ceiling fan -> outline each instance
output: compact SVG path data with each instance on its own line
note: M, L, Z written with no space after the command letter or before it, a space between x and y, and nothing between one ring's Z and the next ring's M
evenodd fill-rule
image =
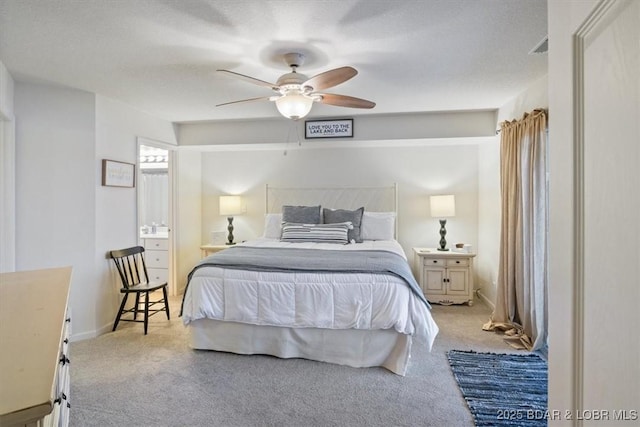
M310 111L314 102L343 107L369 109L375 107L375 103L364 99L343 95L324 93L324 90L338 85L352 78L357 74L357 70L352 67L347 66L334 69L321 73L310 78L296 71L304 62L304 55L300 53L288 53L283 55L284 62L291 68L291 72L282 75L275 84L271 83L228 70L217 70L217 71L272 90L277 93L276 95L239 100L215 105L221 106L239 103L268 100L275 101L278 111L284 116L290 119L297 120L306 116Z

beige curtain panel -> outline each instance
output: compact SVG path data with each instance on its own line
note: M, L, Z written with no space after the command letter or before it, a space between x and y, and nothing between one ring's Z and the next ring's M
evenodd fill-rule
M495 309L490 320L482 329L505 331L507 341L515 347L531 350L538 350L546 345L547 333L547 237L548 212L547 157L547 111L535 110L519 120L501 123L501 183L502 211L500 256Z

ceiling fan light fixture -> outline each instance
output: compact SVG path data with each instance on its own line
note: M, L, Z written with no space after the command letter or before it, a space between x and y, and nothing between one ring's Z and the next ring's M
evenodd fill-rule
M285 95L280 97L275 101L278 111L285 117L293 120L297 120L306 116L311 110L314 101L312 98L305 96L298 91L293 92L289 92Z
M307 116L311 109L314 102L318 102L323 104L351 108L364 108L369 109L375 107L375 103L367 100L350 96L328 93L324 93L324 90L343 83L359 73L351 66L345 66L320 73L310 78L296 71L299 66L304 63L304 55L299 53L288 53L283 56L285 61L292 71L282 75L275 84L232 71L220 69L217 71L269 89L277 93L269 97L262 97L252 98L218 104L215 106L220 106L241 103L266 100L275 102L277 108L281 115L288 119L297 120Z

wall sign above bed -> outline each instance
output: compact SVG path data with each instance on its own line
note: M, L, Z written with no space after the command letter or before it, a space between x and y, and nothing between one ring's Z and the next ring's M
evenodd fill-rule
M305 121L305 139L322 138L336 138L353 137L353 119L342 119L338 120L309 120Z

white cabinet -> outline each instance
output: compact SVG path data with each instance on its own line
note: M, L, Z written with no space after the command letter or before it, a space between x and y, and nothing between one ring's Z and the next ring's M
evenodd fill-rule
M149 276L149 280L155 282L168 282L169 255L168 248L168 239L164 238L146 238L142 241L145 248L145 259Z
M418 275L418 281L428 301L441 304L460 304L467 303L473 306L473 258L475 254L437 250L428 248L413 248L415 269Z

